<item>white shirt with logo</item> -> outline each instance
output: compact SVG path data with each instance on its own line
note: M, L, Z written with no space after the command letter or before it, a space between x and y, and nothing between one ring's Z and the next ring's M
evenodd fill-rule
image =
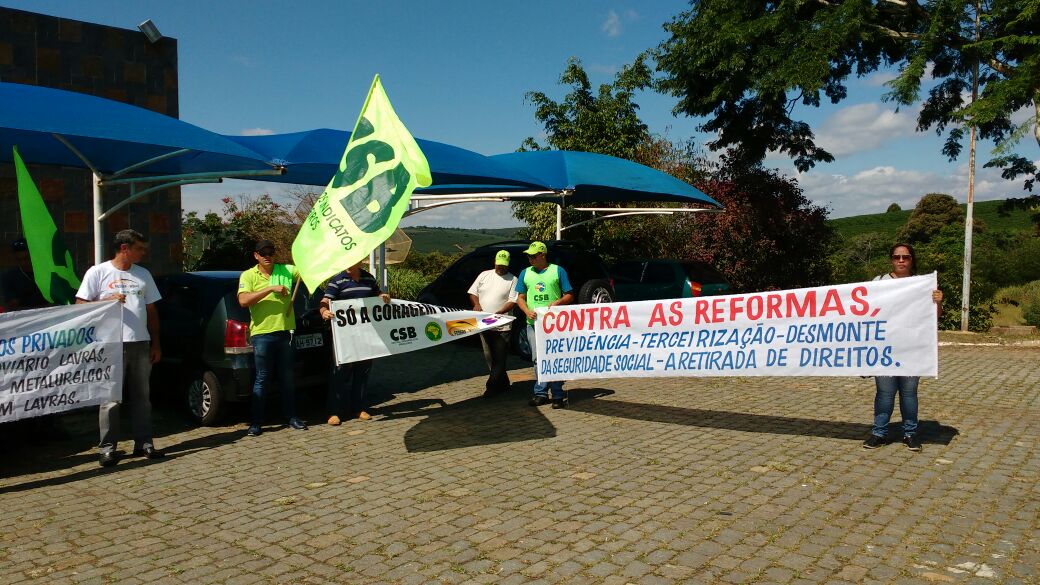
M516 303L518 296L515 288L518 278L508 272L500 276L494 269L482 272L475 280L467 292L478 297L478 301L483 311L490 312L498 311L507 301ZM496 329L502 331L508 331L511 326L505 325Z
M88 301L96 301L114 294L125 294L125 301L123 308L123 341L127 342L151 340L147 325L147 305L157 302L161 298L154 281L148 270L135 264L125 271L117 269L110 260L89 268L84 276L76 297Z

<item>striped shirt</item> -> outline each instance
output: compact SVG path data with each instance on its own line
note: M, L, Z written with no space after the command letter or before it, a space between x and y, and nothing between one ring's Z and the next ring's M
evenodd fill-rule
M348 271L343 271L333 276L326 287L324 297L331 300L340 300L355 299L379 296L381 292L373 276L361 269L359 279L356 281L351 278Z

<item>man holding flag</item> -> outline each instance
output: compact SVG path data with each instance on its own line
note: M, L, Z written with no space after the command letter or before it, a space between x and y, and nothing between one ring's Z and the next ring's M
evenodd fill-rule
M241 273L238 291L238 301L241 306L249 309L251 342L254 348L255 378L251 403L252 415L251 424L247 433L250 437L261 435L264 420L266 396L272 379L277 377L283 404L283 415L288 418L289 427L298 430L307 430L307 424L296 416L296 401L293 374L293 357L292 334L296 327L292 296L293 284L300 274L293 265L274 263L274 257L277 251L273 243L267 240L261 240L256 243L253 254L258 265Z

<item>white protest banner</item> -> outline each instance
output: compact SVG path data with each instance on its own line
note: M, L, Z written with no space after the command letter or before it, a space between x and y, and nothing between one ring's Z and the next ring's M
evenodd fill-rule
M693 376L849 376L864 375L937 376L937 310L930 296L937 286L935 273L923 276L824 287L748 294L609 304L567 306L539 309L535 327L538 378L541 382L590 378Z
M393 300L387 304L377 297L361 299L333 301L329 305L333 313L332 332L336 361L340 364L418 350L449 342L507 324L513 320L512 316L456 309L406 301Z
M122 307L117 301L102 303L91 303L13 312L0 314L0 423L49 414L121 399L123 371L122 364Z

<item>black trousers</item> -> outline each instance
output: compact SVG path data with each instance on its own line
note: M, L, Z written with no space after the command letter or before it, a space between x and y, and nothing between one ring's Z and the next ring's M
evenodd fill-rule
M509 346L509 331L492 331L481 332L480 336L486 362L489 368L490 374L486 384L486 394L492 394L506 391L511 387L507 372L507 361Z
M357 417L359 413L366 409L366 391L373 360L362 360L357 362L333 366L328 381L327 408L330 415L335 415L341 418L349 419Z

